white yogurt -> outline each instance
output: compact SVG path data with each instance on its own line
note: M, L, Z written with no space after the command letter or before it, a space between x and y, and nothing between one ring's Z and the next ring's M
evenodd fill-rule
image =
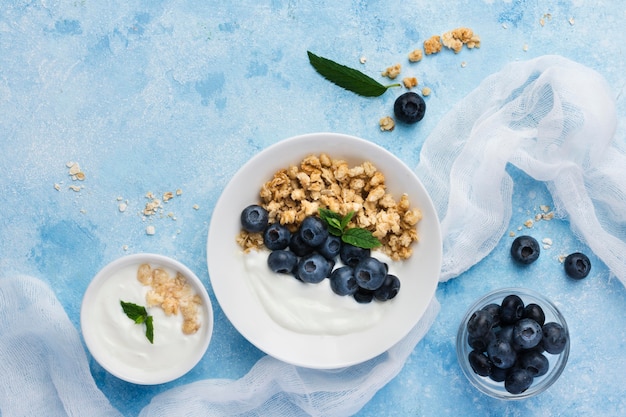
M83 329L83 333L88 333L90 348L103 367L126 380L149 383L161 380L180 371L181 368L192 367L197 359L200 349L207 348L203 345L208 330L206 306L198 308L201 327L195 334L185 335L181 328L183 321L182 314L167 316L160 307L146 308L149 315L153 315L154 341L152 345L145 335L145 324L137 324L126 316L121 307L120 300L146 307L145 295L151 287L142 285L136 278L139 264L132 264L118 269L103 281L93 298L82 314L81 322L88 327ZM172 277L176 272L165 268Z
M270 317L279 325L294 332L305 334L330 335L342 335L368 329L381 321L397 299L402 293L402 289L394 299L383 302L374 300L370 303L362 304L355 301L353 297L336 295L332 290L328 278L317 284L304 283L287 274L278 274L271 271L267 265L268 249L245 253L241 252L242 262L246 270L246 281ZM402 280L403 272L403 263L393 261L383 254L372 252L373 256L388 264L389 272L397 276Z

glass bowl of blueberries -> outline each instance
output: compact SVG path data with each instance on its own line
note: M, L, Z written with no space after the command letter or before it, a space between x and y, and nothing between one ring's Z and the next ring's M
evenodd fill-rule
M528 398L544 392L557 380L565 368L569 355L570 339L566 320L554 304L542 294L526 288L502 288L489 293L480 298L469 308L461 321L457 335L456 346L458 360L463 372L471 384L485 394L503 400L514 400Z

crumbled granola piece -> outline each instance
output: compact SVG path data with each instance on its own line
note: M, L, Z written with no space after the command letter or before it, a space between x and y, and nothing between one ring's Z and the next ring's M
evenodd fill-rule
M415 49L408 54L408 58L410 62L418 62L422 60L423 56L423 51L420 49Z
M416 77L405 77L404 79L403 77L403 82L404 86L408 89L410 89L418 85L418 81Z
M174 197L174 196L173 192L169 191L164 193L163 194L162 199L165 203L166 202Z
M295 231L306 217L317 213L321 206L343 215L353 211L354 215L348 227L360 227L369 229L383 244L382 251L395 260L405 259L413 253L409 245L418 240L416 225L421 219L421 212L417 209L411 209L406 193L397 201L386 190L385 177L369 160L357 166L349 166L346 161L331 159L326 153L319 156L311 155L303 159L301 163L276 172L273 178L263 184L259 192L261 203L268 212L270 222L279 222L287 226L290 230ZM241 231L236 238L238 245L246 252L263 246L262 234Z
M445 33L442 36L442 44L456 53L459 53L464 45L469 49L478 48L480 47L480 37L474 33L472 29L465 27L460 27Z
M394 79L400 74L401 70L401 65L402 64L398 63L385 69L381 74L383 77L387 77L390 79Z
M431 90L429 87L423 87L421 92L424 97L426 97L430 95L432 91Z
M393 119L389 116L385 116L379 120L379 124L381 131L393 131L395 127L395 123Z
M435 35L425 41L424 42L424 53L427 55L435 54L441 51L442 47L441 37L439 35Z
M152 287L145 296L148 307L158 306L163 310L166 315L176 315L180 313L183 318L183 323L181 329L184 334L193 334L197 332L201 326L198 314L198 306L202 304L201 298L197 295L184 276L178 271L173 277L162 267L153 268L148 264L143 264L138 267L137 278L143 285Z

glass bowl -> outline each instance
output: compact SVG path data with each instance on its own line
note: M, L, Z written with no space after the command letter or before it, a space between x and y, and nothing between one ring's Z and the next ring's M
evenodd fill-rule
M523 288L502 288L489 293L479 299L469 307L460 324L457 334L456 346L458 361L463 372L471 384L480 391L492 397L504 400L517 400L532 397L545 391L558 379L565 367L568 359L570 342L568 327L565 319L554 304L544 296L537 292ZM521 298L525 306L532 303L540 306L545 314L545 323L554 322L560 324L564 330L567 340L562 351L557 354L551 354L543 350L540 343L537 347L547 359L549 364L548 370L544 375L534 377L531 386L520 393L511 393L505 387L504 382L497 382L489 376L482 376L476 373L470 364L469 355L473 350L468 341L468 323L474 312L481 309L490 304L501 304L504 298L511 294L515 294ZM516 350L516 354L519 358L521 350ZM498 327L494 326L493 330L498 331ZM487 352L481 354L488 356Z

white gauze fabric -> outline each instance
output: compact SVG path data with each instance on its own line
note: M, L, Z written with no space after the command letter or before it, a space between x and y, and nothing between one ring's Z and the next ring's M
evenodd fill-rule
M568 219L573 231L609 268L626 286L626 160L623 141L613 141L617 121L614 94L601 75L589 68L560 56L543 56L526 62L511 62L499 72L488 77L444 117L426 140L421 151L417 173L432 196L442 223L444 258L440 280L445 281L461 274L489 254L506 231L511 218L513 181L506 171L507 164L512 164L535 179L545 183L554 200L556 216Z
M0 416L5 417L32 416L121 417L120 413L112 407L107 399L97 387L90 372L88 361L77 331L52 291L44 282L32 277L20 276L12 278L0 278Z
M95 384L78 334L51 290L44 282L32 277L0 278L0 376L0 413L2 417L34 416L117 417L122 415L109 402ZM313 370L290 365L268 356L262 357L245 376L238 380L204 380L171 389L155 397L141 412L140 416L155 417L196 416L200 417L251 416L283 416L287 417L310 416L338 417L352 415L365 405L376 392L396 376L417 344L430 328L439 311L439 304L434 297L424 316L406 337L386 352L364 363L337 370Z

